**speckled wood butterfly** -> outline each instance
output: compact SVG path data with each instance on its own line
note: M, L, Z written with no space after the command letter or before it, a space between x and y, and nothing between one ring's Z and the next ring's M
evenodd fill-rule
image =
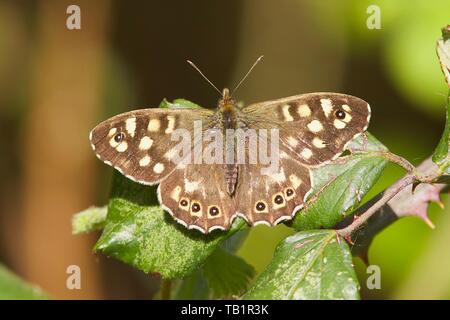
M365 101L349 95L334 93L310 93L239 107L225 88L215 111L207 109L187 109L183 108L135 110L112 117L96 126L90 134L91 145L98 158L131 179L139 183L149 185L159 184L158 195L160 205L180 223L191 229L197 229L204 233L217 229L227 230L238 215L252 225L262 224L273 225L292 218L298 210L302 208L311 189L310 169L326 164L340 155L351 140L367 129L370 117L370 107ZM244 163L237 161L237 143L241 138L227 134L232 128L244 133L254 130L267 133L271 130L278 130L277 141L271 138L269 145L277 142L278 163L277 170L268 174L262 174L262 163ZM174 136L175 132L194 135L196 130L202 134L210 131L223 138L222 150L214 149L215 156L221 151L226 155L231 155L232 161L202 163L195 160L195 149L207 151L212 139L194 139L190 144ZM256 153L250 143L245 143L244 155L250 157ZM183 158L183 151L194 151Z

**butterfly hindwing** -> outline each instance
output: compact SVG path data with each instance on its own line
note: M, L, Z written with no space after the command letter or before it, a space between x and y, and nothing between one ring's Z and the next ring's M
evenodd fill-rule
M283 221L292 219L293 215L304 206L306 197L311 188L310 176L309 169L302 165L296 160L288 158L281 158L279 168L276 172L265 174L261 173L261 166L257 165L247 164L241 166L239 182L236 197L236 209L240 216L242 216L252 225L262 224L275 225Z
M182 139L172 141L172 133L178 129L192 131L195 120L207 120L214 113L206 109L189 110L185 109L142 109L121 114L113 117L99 124L91 131L90 138L91 144L98 158L107 164L112 166L129 178L140 183L150 185L158 183L166 176L172 172L177 164L170 152L174 152L174 148ZM192 148L192 145L186 147Z
M197 229L204 233L217 229L225 230L229 228L235 212L235 208L234 201L226 191L224 169L222 164L198 165L200 164L189 164L185 166L180 166L176 169L165 179L160 184L158 190L158 197L161 204L176 220L190 229Z

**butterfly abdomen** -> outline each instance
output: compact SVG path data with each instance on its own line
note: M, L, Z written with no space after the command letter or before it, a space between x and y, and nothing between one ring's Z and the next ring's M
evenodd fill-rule
M225 180L227 188L227 192L231 197L235 192L238 179L238 165L236 164L227 164L225 170Z

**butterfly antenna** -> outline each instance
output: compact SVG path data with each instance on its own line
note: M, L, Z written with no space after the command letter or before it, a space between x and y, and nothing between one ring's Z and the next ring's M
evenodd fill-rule
M187 61L204 79L219 93L221 97L222 96L222 92L205 76L202 72L192 61L188 60Z
M240 86L252 71L256 66L256 65L262 60L263 56L262 54L253 64L246 74L245 75L241 80L235 87L232 92L231 95L231 97Z

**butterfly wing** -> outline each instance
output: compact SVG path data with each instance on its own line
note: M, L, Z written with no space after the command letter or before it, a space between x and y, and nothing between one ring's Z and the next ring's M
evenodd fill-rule
M328 93L312 93L251 105L242 110L242 121L248 129L279 129L278 169L271 173L265 173L261 172L262 165L249 164L241 165L239 171L239 179L236 197L236 209L239 214L246 217L249 223L275 225L282 221L291 219L298 210L303 207L311 187L311 181L310 168L322 165L339 156L345 149L347 143L367 129L370 117L370 107L366 102L356 97L342 94Z
M174 170L183 154L183 150L192 149L195 142L191 140L195 120L202 120L203 125L207 124L213 112L206 109L154 109L145 109L132 111L115 116L97 125L90 133L90 139L91 145L98 158L107 164L115 168L127 177L139 183L150 185L157 184Z
M275 225L283 221L291 219L295 213L304 206L306 197L311 188L310 176L309 169L302 165L296 160L289 158L280 159L279 171L269 175L261 173L261 166L249 164L242 165L239 171L240 175L236 196L236 210L239 216L244 217L252 225L264 224L271 225Z
M349 95L333 93L311 93L250 105L242 110L244 123L248 123L248 128L279 128L280 144L280 149L307 166L317 166L328 162L339 156L345 149L347 143L367 129L371 114L369 104L362 99Z
M203 233L207 233L217 229L225 230L229 228L235 212L234 201L226 191L224 169L222 164L188 164L185 166L180 166L175 170L165 179L161 183L158 188L158 197L160 202L164 209L170 213L177 221L190 229L195 229L199 230Z

